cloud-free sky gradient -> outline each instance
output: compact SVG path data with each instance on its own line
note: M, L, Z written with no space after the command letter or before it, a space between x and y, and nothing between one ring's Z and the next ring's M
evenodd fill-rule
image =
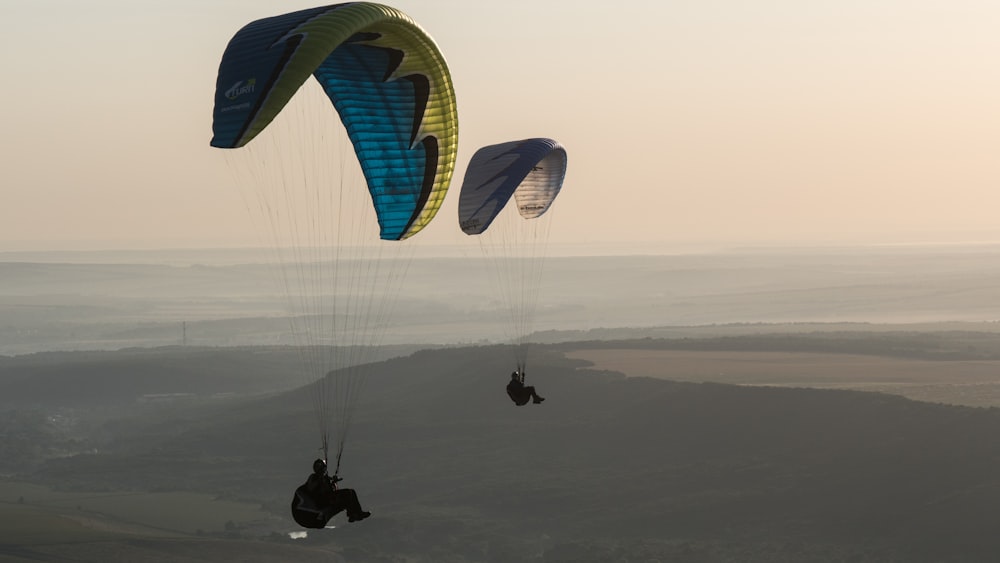
M677 245L891 242L947 242L1000 239L1000 3L990 0L712 0L611 2L548 0L397 0L389 3L409 14L435 38L451 65L459 103L461 149L452 190L436 220L421 236L431 243L455 242L457 196L467 161L481 145L534 136L554 137L568 148L569 167L551 243ZM3 203L0 207L0 250L185 247L254 244L249 218L220 155L208 146L216 71L229 37L250 20L317 5L303 1L227 0L6 0L0 4L0 64L4 78L0 155Z

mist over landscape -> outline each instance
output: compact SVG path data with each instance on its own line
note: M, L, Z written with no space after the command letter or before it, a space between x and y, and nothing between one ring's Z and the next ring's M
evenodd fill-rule
M1000 318L1000 246L978 246L769 249L740 249L702 254L593 256L554 256L546 261L536 331L585 331L604 328L720 325L739 323L878 323L993 322ZM286 296L275 280L276 268L261 251L156 251L137 253L4 254L0 263L0 354L20 354L51 350L100 349L187 344L214 346L293 343L288 332ZM386 344L504 343L502 303L489 282L487 266L477 249L426 250L430 257L415 257L394 308L393 329L386 334Z
M210 560L228 557L257 562L319 556L336 561L734 561L991 561L1000 548L995 539L1000 411L999 248L979 245L964 247L745 249L702 254L552 257L548 259L528 374L549 401L517 409L502 393L512 359L481 259L458 255L414 258L385 345L375 353L342 473L375 516L361 525L335 520L336 529L301 534L286 513L289 494L306 475L315 451L308 377L304 377L270 265L243 252L91 253L3 257L0 377L0 511L8 525L0 535L0 553L9 561L66 559L79 561Z

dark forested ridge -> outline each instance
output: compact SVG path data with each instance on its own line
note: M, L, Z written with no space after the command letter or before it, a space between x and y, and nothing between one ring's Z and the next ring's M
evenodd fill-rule
M999 410L944 406L873 393L681 383L590 370L584 362L567 360L556 347L537 347L527 377L549 399L543 405L512 406L503 392L512 357L503 346L422 351L378 364L367 385L341 473L376 515L363 524L309 536L306 545L270 535L229 538L238 551L266 541L270 551L284 545L334 551L350 561L603 561L766 562L849 561L995 561L1000 551L996 507L1000 499L1000 420ZM306 476L317 445L306 388L229 401L135 412L101 423L100 447L24 466L16 477L73 490L192 490L257 502L284 517L291 490ZM158 372L178 349L146 351L126 352L136 377ZM209 380L234 361L233 350L205 351L197 358ZM71 353L46 363L47 370L72 372L80 359ZM275 531L294 530L290 520Z
M202 347L172 346L156 348L133 348L116 351L50 352L0 358L0 408L35 404L53 407L93 408L123 407L170 396L210 397L214 395L235 395L242 396L286 390L303 385L306 381L300 371L300 351L290 346L206 348ZM385 346L373 354L377 359L409 354L421 346Z

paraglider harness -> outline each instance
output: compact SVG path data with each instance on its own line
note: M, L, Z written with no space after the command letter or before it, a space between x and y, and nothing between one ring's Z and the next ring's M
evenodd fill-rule
M336 483L343 480L336 475L329 477L324 463L322 468L318 468L314 463L314 474L309 477L306 482L296 488L291 504L291 510L294 521L305 528L324 529L329 521L340 510L332 510L329 504L322 496L325 491L316 489L316 485L312 483L315 478L320 480L319 487L329 488L331 492L337 490Z
M507 394L517 406L522 406L528 403L530 399L530 395L525 394L524 388L525 374L523 368L519 368L512 373L511 381L507 386Z
M306 528L321 529L325 527L332 515L328 516L324 514L324 508L317 503L313 497L308 491L307 485L303 484L296 489L294 495L291 505L291 510L293 518L299 525Z

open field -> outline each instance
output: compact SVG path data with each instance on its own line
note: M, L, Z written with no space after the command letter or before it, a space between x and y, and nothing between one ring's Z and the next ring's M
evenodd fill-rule
M275 529L297 530L293 523L260 510L256 504L218 500L206 494L180 492L160 493L126 492L63 492L21 482L0 481L0 563L28 563L36 561L67 561L113 563L133 563L141 561L182 561L190 563L207 563L222 561L268 562L302 560L343 561L335 546L307 545L275 533Z
M142 537L172 537L201 533L217 534L227 530L227 522L232 529L255 526L276 518L252 504L220 500L204 494L179 492L61 492L34 485L15 482L0 482L0 520L5 523L0 529L0 544L19 545L49 544L57 537L60 542L104 540L124 535Z
M690 382L710 382L742 385L847 389L891 393L922 401L981 407L1000 406L1000 360L924 360L848 354L791 352L648 350L620 349L573 350L565 356L590 362L597 368L629 375Z

